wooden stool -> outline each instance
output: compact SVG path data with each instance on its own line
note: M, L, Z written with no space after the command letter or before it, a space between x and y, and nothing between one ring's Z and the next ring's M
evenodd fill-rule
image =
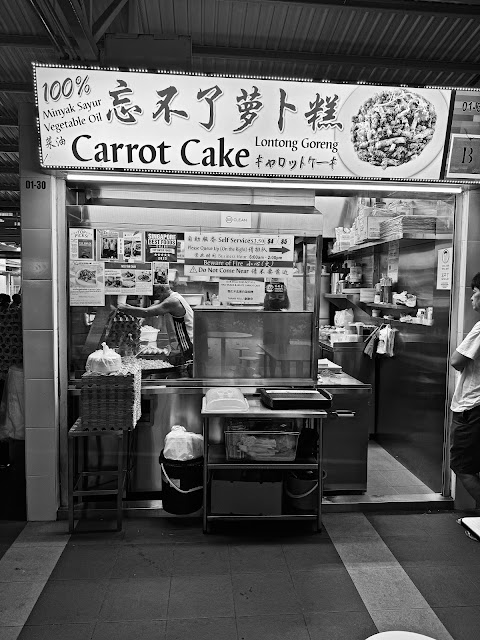
M104 428L106 429L84 427L80 417L68 432L68 496L69 532L72 533L74 529L74 500L77 496L83 502L84 497L102 496L111 495L116 496L117 528L119 532L122 528L123 511L122 506L123 494L127 472L127 453L128 431L123 429ZM116 468L103 470L98 469L94 470L88 469L88 450L87 446L88 438L93 437L110 437L116 439ZM89 477L102 477L116 478L116 487L112 489L101 489L97 487L90 487L86 486Z

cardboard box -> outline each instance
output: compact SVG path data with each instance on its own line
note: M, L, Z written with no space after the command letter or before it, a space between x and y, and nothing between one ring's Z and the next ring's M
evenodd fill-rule
M378 216L371 216L359 221L357 233L357 239L358 243L364 242L370 240L377 240L381 238L380 229L381 222L391 219L388 217Z

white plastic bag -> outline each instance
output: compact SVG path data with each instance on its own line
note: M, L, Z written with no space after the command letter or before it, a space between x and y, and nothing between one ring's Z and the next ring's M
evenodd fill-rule
M103 341L102 345L102 349L94 352L89 355L87 360L86 369L89 372L93 372L107 374L118 371L121 367L121 359L120 355L110 348Z
M346 309L342 310L335 311L334 322L335 327L348 327L349 323L353 323L354 319L354 314L352 309Z
M182 425L173 425L169 433L166 435L163 454L166 459L181 461L186 461L201 457L203 454L203 435L189 432Z

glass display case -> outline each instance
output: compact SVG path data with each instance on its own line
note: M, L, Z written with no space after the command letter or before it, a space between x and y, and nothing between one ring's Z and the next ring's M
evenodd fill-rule
M194 314L194 377L204 379L231 379L280 378L311 379L313 370L312 365L314 349L314 325L312 312L247 310L243 309L197 309Z

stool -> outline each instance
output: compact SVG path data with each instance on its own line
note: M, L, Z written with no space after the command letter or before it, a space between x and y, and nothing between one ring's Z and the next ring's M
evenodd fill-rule
M107 428L103 429L84 426L80 417L68 432L68 496L69 532L72 533L74 529L74 498L79 497L81 501L88 496L104 496L109 495L116 496L117 526L119 532L122 528L123 511L122 506L123 494L127 473L128 431L121 429ZM93 437L110 437L116 439L116 467L112 469L90 470L87 463L88 450L87 446L88 438ZM112 489L101 489L97 487L90 487L86 486L89 477L102 477L116 478L116 487ZM79 445L81 449L81 454L79 457Z
M255 366L253 366L254 363L259 361L259 357L257 356L242 356L237 359L243 363L246 363L246 369L247 373L250 369L253 371L252 377L260 377ZM250 363L250 366L248 366L248 363Z

